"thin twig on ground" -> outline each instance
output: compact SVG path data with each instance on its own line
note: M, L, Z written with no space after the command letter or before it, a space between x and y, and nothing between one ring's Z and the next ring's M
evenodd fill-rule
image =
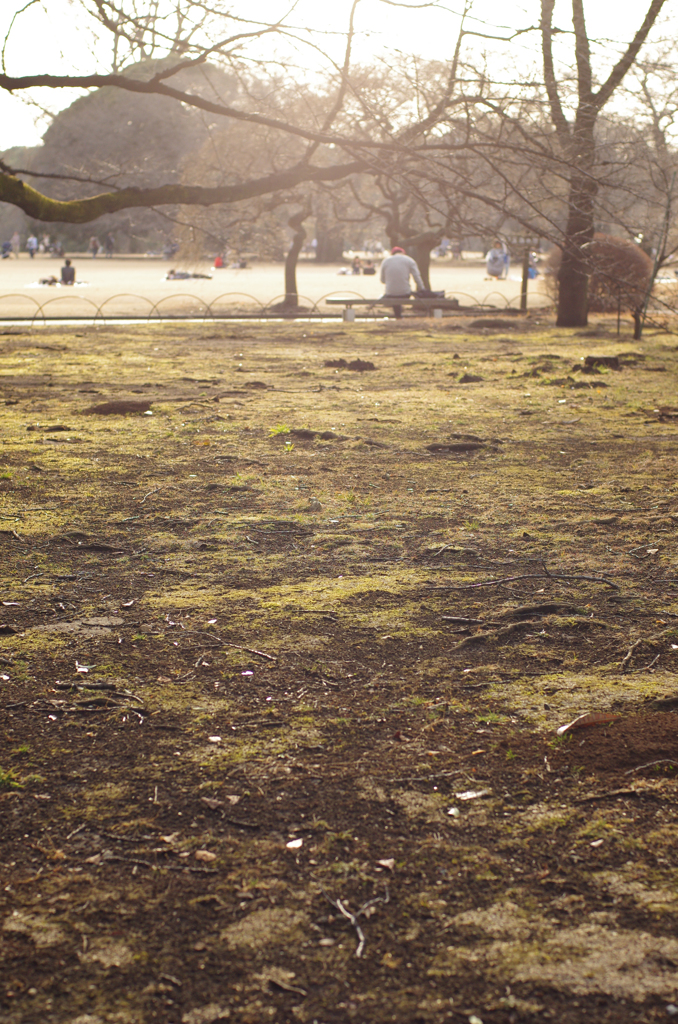
M500 586L509 582L528 579L536 579L544 581L553 580L574 580L601 583L619 591L619 585L604 577L557 573L549 573L547 574L525 574L460 586L449 585L433 586L428 587L427 590L459 591L486 588L493 586Z
M158 492L161 488L158 487L153 490L149 492L141 499L140 504L143 504L148 497Z
M659 639L667 634L675 631L677 626L671 626L664 630L649 637L642 637L635 641L629 648L621 663L621 672L625 673L630 662L637 647L644 643L649 643ZM655 658L651 665L655 663L658 658Z
M182 633L205 635L216 641L221 645L226 646L253 654L271 661L276 661L277 657L258 650L226 641L211 632L204 630L198 630L182 629Z
M656 663L660 660L661 655L659 653L649 664L643 667L631 671L636 672L642 672L651 670Z
M574 800L574 804L582 804L595 801L601 799L611 798L625 796L637 796L641 795L641 791L634 789L616 789L618 790L607 791L600 793L594 794Z
M356 958L361 958L364 951L366 940L364 933L359 922L359 918L365 915L366 911L377 903L382 903L387 904L390 900L390 894L387 886L385 888L385 895L382 897L377 897L364 903L354 914L349 911L344 904L341 899L334 900L322 889L323 894L330 904L344 917L348 920L355 929L358 940L358 945L355 952Z
M678 762L671 759L660 759L637 767L629 770L624 773L626 776L642 770L662 764L670 764L678 766Z

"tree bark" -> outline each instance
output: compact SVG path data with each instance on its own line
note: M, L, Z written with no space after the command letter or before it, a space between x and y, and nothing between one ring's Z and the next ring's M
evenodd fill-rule
M571 165L566 225L559 276L557 327L586 326L588 314L588 281L589 273L587 247L594 239L597 186L594 173L596 152L594 132L597 117L610 99L637 57L666 0L651 0L642 24L633 39L597 91L593 90L590 43L585 21L583 0L571 0L575 47L577 96L578 102L574 125L568 121L561 101L552 48L554 0L541 0L541 29L544 82L548 98L551 119L561 150Z
M306 237L306 232L302 224L310 215L310 211L306 208L288 218L288 225L294 232L291 244L285 259L285 297L282 305L286 308L298 308L299 299L296 275L298 257Z
M573 327L586 326L588 319L588 284L590 271L588 261L586 246L593 241L595 228L594 219L595 190L589 180L584 181L578 176L574 176L570 184L567 223L558 278L559 286L558 305L556 327Z
M425 288L430 290L430 274L431 250L440 244L444 232L442 228L436 231L427 231L405 239L401 244L415 260L419 268Z
M419 243L409 247L412 255L419 268L420 272L425 288L430 290L431 286L430 281L430 275L431 247L426 243Z
M597 192L597 182L595 176L595 142L594 133L597 111L592 104L580 105L573 129L571 143L571 156L573 170L570 176L567 218L560 269L558 277L559 287L558 308L556 325L560 327L584 327L588 321L588 283L590 273L588 247L595 237L595 207Z
M66 201L56 200L42 194L13 174L0 171L0 201L19 207L30 217L43 222L88 223L105 214L135 207L152 207L164 205L211 205L234 202L287 189L307 181L324 181L337 180L364 169L362 163L353 162L329 167L319 167L302 163L287 170L234 185L209 188L205 187L169 184L153 188L128 188L83 199Z

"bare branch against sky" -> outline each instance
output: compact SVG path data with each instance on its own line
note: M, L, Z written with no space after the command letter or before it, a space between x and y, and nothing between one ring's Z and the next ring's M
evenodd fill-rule
M298 75L321 79L331 63L341 64L351 0L339 0L330 7L305 0L259 0L252 15L252 4L210 4L209 11L231 14L228 32L217 31L217 21L200 2L183 4L183 20L177 22L177 5L169 3L152 4L165 16L149 30L150 3L127 6L123 0L49 0L5 0L0 7L0 37L3 41L2 70L9 75L26 75L39 70L56 75L106 73L126 65L153 49L156 55L182 47L187 61L207 46L245 60L277 59L288 67L296 67ZM360 0L355 17L354 62L364 63L399 52L417 54L428 60L450 61L465 5L462 0ZM490 61L496 74L504 70L509 78L518 65L526 70L537 63L539 12L538 0L476 0L466 14L465 46ZM34 90L12 96L0 90L1 148L37 144L49 121L49 112L64 108L79 94L75 91ZM589 3L588 26L596 61L610 64L635 30L635 5L621 5L611 25L607 5ZM554 26L566 37L572 33L566 4L555 5ZM566 76L569 70L563 46L562 57L557 32L553 48L557 72ZM101 23L102 11L110 23L108 32Z

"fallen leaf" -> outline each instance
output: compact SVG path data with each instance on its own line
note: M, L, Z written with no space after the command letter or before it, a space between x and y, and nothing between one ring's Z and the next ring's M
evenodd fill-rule
M217 743L221 742L222 738L221 736L216 735L208 737L210 743Z
M294 839L286 843L286 848L292 850L300 849L303 844L303 839L299 838L298 839Z
M598 839L600 840L592 841L590 844L591 847L595 848L599 847L603 844L604 840L602 839Z
M594 712L583 714L565 725L559 727L556 731L556 735L562 735L572 730L598 725L606 724L619 718L619 715L611 712Z
M292 982L296 976L294 972L275 966L271 966L259 976L261 980L274 988L287 992L294 993L303 996L307 995L306 990L298 986L293 985Z
M219 808L224 806L224 802L218 799L206 797L201 797L201 802L205 804L209 809L215 810Z
M160 839L164 842L170 844L174 842L176 838L181 834L178 831L171 834L165 835L160 836Z
M486 752L486 750L482 748L480 748L473 751L471 756L482 754Z
M387 858L376 861L378 865L390 871L393 871L395 866L395 858Z
M211 862L216 860L216 854L210 851L206 850L197 850L194 855L197 860L204 862Z
M239 795L231 794L227 794L226 799L233 807L240 802L241 798Z

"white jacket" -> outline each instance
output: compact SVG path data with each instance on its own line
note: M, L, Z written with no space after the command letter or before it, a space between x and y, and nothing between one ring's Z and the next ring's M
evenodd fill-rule
M403 253L397 253L387 257L381 264L380 279L385 285L385 295L397 297L409 295L411 291L409 281L411 275L420 289L424 288L423 281L415 260Z

